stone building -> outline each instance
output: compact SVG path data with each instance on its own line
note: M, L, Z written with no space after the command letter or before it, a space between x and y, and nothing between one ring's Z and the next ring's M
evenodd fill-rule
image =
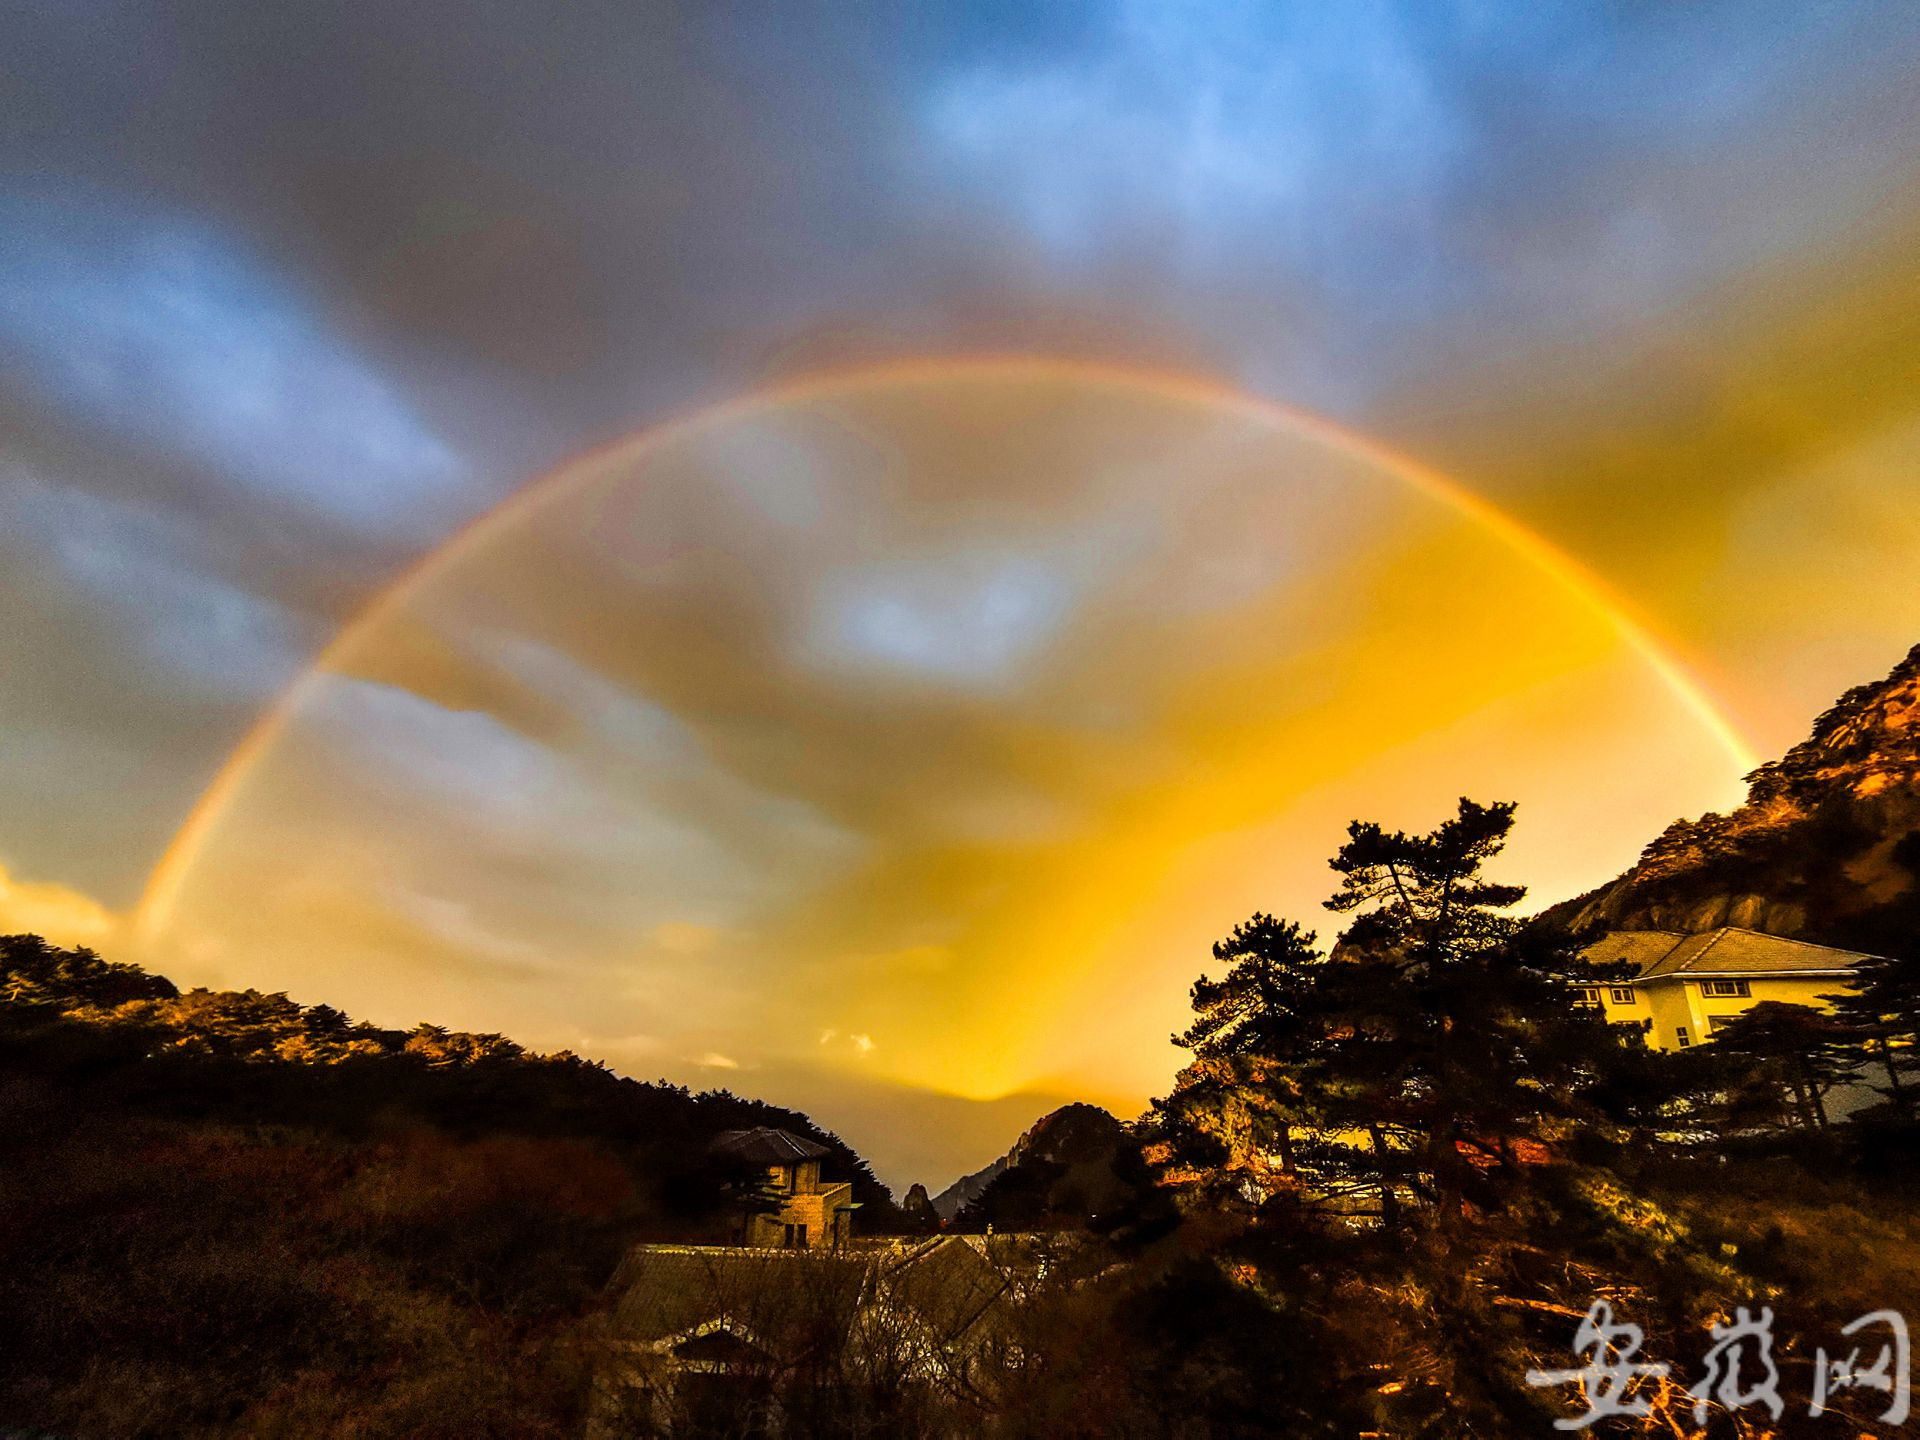
M764 1198L779 1205L773 1213L751 1213L743 1217L737 1242L748 1247L790 1249L842 1248L850 1241L855 1204L850 1183L824 1183L821 1176L822 1160L832 1153L824 1146L777 1128L760 1127L723 1133L713 1142L712 1153L735 1163L765 1170Z

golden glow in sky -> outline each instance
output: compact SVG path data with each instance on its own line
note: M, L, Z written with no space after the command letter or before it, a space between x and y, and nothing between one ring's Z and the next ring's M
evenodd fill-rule
M1731 800L1751 755L1673 658L1568 560L1464 491L1334 429L1193 380L1085 365L982 361L888 367L784 387L587 455L475 526L374 603L241 748L157 869L140 917L150 961L185 980L284 988L395 1024L423 1017L604 1057L622 1068L814 1106L830 1124L843 1097L1085 1095L1126 1107L1163 1085L1176 1059L1166 1041L1211 941L1257 907L1318 920L1329 855L1349 817L1429 824L1461 793L1522 803L1510 870L1546 901L1601 882L1669 819ZM848 1138L889 1159L855 1121Z

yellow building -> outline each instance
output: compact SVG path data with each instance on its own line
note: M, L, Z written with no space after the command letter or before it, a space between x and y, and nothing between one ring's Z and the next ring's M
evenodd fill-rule
M821 1160L831 1153L826 1147L774 1127L725 1132L714 1140L712 1152L749 1165L764 1166L768 1173L767 1189L781 1201L777 1213L748 1215L744 1220L739 1243L752 1247L802 1249L843 1246L850 1237L853 1209L851 1184L823 1184L821 1178Z
M1642 1023L1649 1045L1662 1051L1687 1048L1711 1036L1734 1017L1764 1000L1830 1009L1821 996L1839 993L1864 955L1734 927L1695 934L1659 931L1622 931L1609 934L1583 952L1588 960L1598 963L1630 962L1637 973L1634 979L1582 991L1585 1001L1602 1006L1609 1021Z

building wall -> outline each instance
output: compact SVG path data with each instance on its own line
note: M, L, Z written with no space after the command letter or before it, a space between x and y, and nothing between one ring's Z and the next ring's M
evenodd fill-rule
M1636 987L1639 997L1640 1018L1651 1019L1652 1024L1646 1035L1647 1043L1656 1050L1669 1051L1678 1048L1678 1030L1685 1026L1691 1043L1698 1043L1700 1026L1689 1002L1688 987L1679 983L1650 982Z
M1678 1031L1684 1026L1690 1045L1711 1037L1714 1018L1732 1018L1765 1001L1804 1005L1824 1010L1832 1007L1820 997L1840 992L1845 986L1843 976L1744 976L1750 992L1747 996L1706 996L1704 982L1722 977L1673 976L1635 983L1633 1004L1619 1004L1612 999L1612 986L1602 990L1603 1007L1610 1022L1652 1021L1647 1043L1665 1052L1679 1048Z
M744 1243L765 1248L787 1248L788 1226L806 1225L806 1248L831 1248L850 1239L850 1216L838 1208L851 1203L851 1186L847 1184L819 1187L816 1180L814 1188L790 1194L777 1214L751 1217Z
M803 1194L818 1191L820 1184L820 1162L816 1159L784 1165L768 1166L769 1184L771 1188L790 1194Z
M1626 983L1617 985L1598 987L1599 998L1607 1020L1614 1023L1640 1023L1654 1017L1648 995L1637 986ZM1628 994L1631 998L1624 1002L1614 999L1617 990Z

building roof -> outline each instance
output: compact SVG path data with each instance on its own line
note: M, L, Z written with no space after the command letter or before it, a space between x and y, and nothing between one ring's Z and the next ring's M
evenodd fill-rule
M939 1236L916 1248L886 1271L890 1296L913 1311L933 1335L945 1342L962 1336L1008 1288L1007 1278L989 1261L985 1246L973 1237Z
M710 1148L713 1152L734 1157L753 1164L782 1165L823 1158L831 1153L827 1147L780 1129L768 1127L727 1131L715 1138Z
M796 1352L825 1334L843 1332L865 1306L882 1303L893 1311L911 1316L929 1338L947 1344L968 1331L1007 1289L1007 1281L972 1238L941 1236L922 1241L898 1241L840 1250L641 1245L630 1251L613 1283L619 1294L613 1313L614 1330L621 1338L649 1343L672 1342L724 1331L773 1356Z
M1627 931L1610 933L1582 952L1590 962L1601 963L1627 962L1636 966L1640 981L1679 977L1830 975L1845 974L1869 956L1733 926L1697 934L1661 931Z
M865 1283L867 1260L850 1253L695 1246L641 1245L631 1251L616 1281L622 1292L613 1312L616 1332L626 1338L650 1342L685 1337L721 1328L766 1348L808 1319L844 1326L855 1312Z
M1636 975L1644 975L1688 936L1680 932L1646 930L1611 932L1583 950L1583 958L1590 963L1600 964L1630 963Z

